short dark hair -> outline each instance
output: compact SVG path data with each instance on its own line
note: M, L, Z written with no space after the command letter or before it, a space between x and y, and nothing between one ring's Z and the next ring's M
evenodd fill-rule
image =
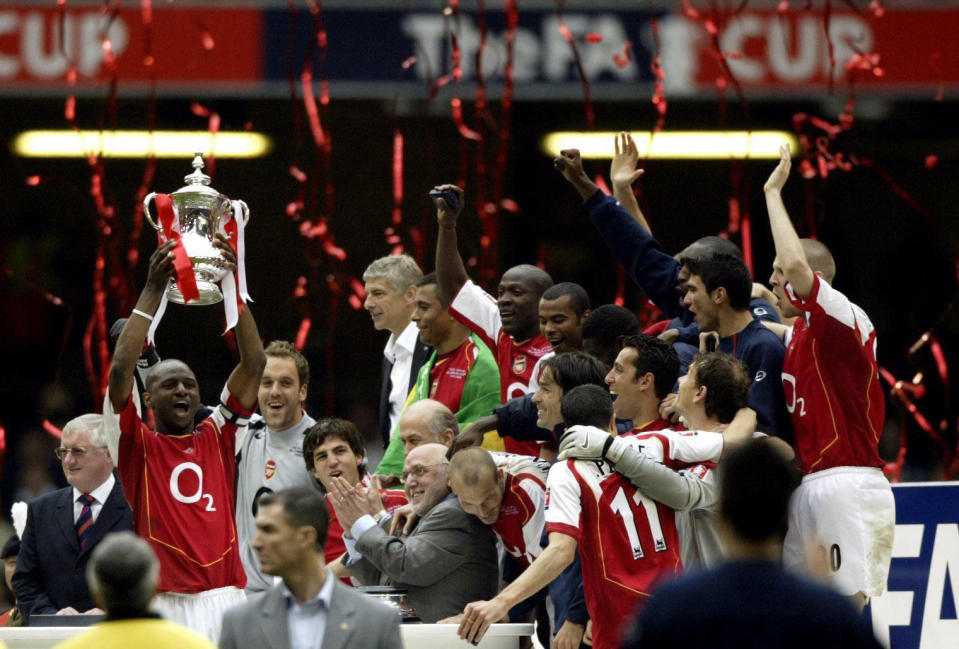
M718 253L702 257L684 257L679 261L688 268L690 275L695 275L701 278L707 291L711 292L720 287L724 288L729 298L730 307L740 310L748 308L752 289L752 278L742 259L725 253Z
M708 235L698 239L684 249L681 254L682 257L699 258L716 254L727 254L742 259L743 255L739 246L729 239L713 235Z
M579 316L591 308L590 300L586 291L581 285L570 282L560 282L546 289L543 293L540 299L551 301L559 299L565 296L569 297L570 305L574 312Z
M794 461L788 458L766 438L751 439L723 459L720 475L720 506L721 514L735 534L744 540L759 542L771 539L781 540L786 531L788 506L791 495L800 482L800 475Z
M600 386L607 390L605 382L606 369L599 360L590 355L580 351L571 351L550 357L542 362L541 369L549 368L553 380L564 393L580 385L590 384Z
M672 390L679 376L680 364L678 355L674 348L666 342L654 337L643 334L624 337L620 339L620 348L630 347L637 349L637 354L633 362L635 369L636 379L647 373L652 373L654 377L654 388L656 396L661 399L666 397Z
M309 384L310 378L310 371L308 362L302 353L291 342L283 340L274 340L268 344L264 350L264 354L269 357L286 357L292 359L296 366L301 387Z
M582 337L585 346L588 340L591 353L608 367L612 366L620 347L618 343L621 337L639 334L640 329L638 319L634 313L621 306L613 304L604 304L593 309L583 322L582 329Z
M312 473L314 469L314 451L330 437L339 438L346 442L355 455L366 457L365 448L363 436L355 425L350 421L337 418L324 418L319 421L307 431L304 437L302 446L303 452L303 457L307 470Z
M277 504L281 505L285 516L292 527L312 526L317 534L315 548L317 552L322 553L327 537L329 525L329 515L323 495L318 491L310 487L299 486L263 494L257 503L260 509L267 506Z
M159 578L159 562L148 542L127 530L108 534L94 550L86 570L86 577L91 591L112 618L141 617L146 614L151 599L155 593Z
M613 402L608 390L592 384L576 386L564 394L561 403L561 413L566 428L577 425L593 426L607 431L613 414Z
M434 271L423 276L414 286L419 287L430 285L434 285L438 284L438 278L437 273Z
M541 297L546 290L553 285L552 277L544 270L536 266L529 264L519 264L508 269L504 274L514 272L518 274L522 277L522 281L528 284L532 292Z
M705 411L707 415L717 417L722 424L731 422L738 410L747 406L751 381L746 367L737 358L722 352L697 353L692 364L695 368L696 385L706 387Z

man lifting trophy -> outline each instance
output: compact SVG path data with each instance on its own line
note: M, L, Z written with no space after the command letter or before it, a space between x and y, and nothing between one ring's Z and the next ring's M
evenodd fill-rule
M209 178L201 174L202 161L198 155L197 181L171 196L155 196L163 231L162 242L150 257L147 281L117 340L104 409L112 457L116 458L120 480L133 512L134 530L151 544L160 561L161 571L156 606L165 617L184 624L216 640L223 611L244 599L245 573L239 556L234 511L235 446L237 429L245 425L256 405L259 382L266 361L260 336L250 310L240 298L223 297L237 310L235 332L240 361L227 380L218 406L209 417L194 425L194 417L201 403L196 376L186 363L172 358L156 363L147 378L142 401L154 411L155 431L142 421L133 386L136 364L149 329L175 282L177 287L169 299L198 300L201 281L205 290L216 287L207 275L195 277L192 269L210 266L222 271L222 286L236 277L237 251L233 244L243 210L208 187ZM210 243L191 248L187 243L195 235ZM219 222L226 214L226 204L232 208L227 225Z
M244 231L249 219L249 209L242 200L232 200L210 186L211 178L202 172L204 165L202 154L197 152L193 161L194 172L184 177L186 185L169 195L152 192L145 197L143 204L145 218L159 233L161 241L177 241L173 258L174 272L149 331L150 341L168 302L193 305L206 305L224 301L228 330L236 325L241 304L250 300L246 285L244 254ZM234 257L232 267L228 267L227 259L217 251L216 234L225 234ZM150 201L155 203L159 223L152 218L150 211Z

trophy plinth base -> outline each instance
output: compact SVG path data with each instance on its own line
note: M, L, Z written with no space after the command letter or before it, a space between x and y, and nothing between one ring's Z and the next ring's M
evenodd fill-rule
M216 283L197 279L196 282L199 294L199 298L186 301L182 293L174 282L167 290L167 295L170 302L192 306L204 306L218 303L223 300L223 296L219 288Z

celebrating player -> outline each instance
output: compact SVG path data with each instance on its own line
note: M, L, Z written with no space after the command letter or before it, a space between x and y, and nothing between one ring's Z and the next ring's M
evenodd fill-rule
M500 372L502 402L527 393L536 361L553 349L539 330L539 302L544 291L552 285L552 279L544 270L528 264L512 267L503 274L498 287L498 298L494 299L469 279L457 247L456 223L463 206L463 190L452 185L442 185L433 190L445 193L446 198L435 198L439 228L436 252L436 267L440 302L449 305L449 313L478 334L494 353ZM539 445L535 442L520 442L505 438L506 451L530 455L538 455Z
M150 258L147 281L117 341L105 409L119 414L119 440L112 439L111 452L118 443L118 473L133 514L135 532L150 542L160 561L159 593L155 603L165 617L184 624L216 640L224 610L244 600L246 576L240 559L234 513L235 449L237 429L246 424L256 404L260 378L266 362L262 344L251 310L244 306L235 329L240 360L223 389L220 403L210 416L195 426L194 416L200 404L199 386L192 370L185 362L169 358L157 364L149 375L143 400L155 412L156 430L151 430L143 421L131 395L136 365L149 325L174 272L173 240L161 244ZM226 237L217 233L214 243L229 267L235 266L235 256Z
M652 501L604 462L567 460L554 464L549 473L546 517L549 545L526 571L492 600L469 603L459 630L459 636L474 643L482 638L491 623L497 622L510 607L550 583L571 560L579 546L587 606L593 626L593 647L604 649L618 646L620 626L642 603L656 584L682 570L673 510ZM598 435L614 430L613 407L608 391L596 385L580 385L562 396L562 419L573 431L585 426ZM702 433L685 438L685 449L670 448L673 459L716 461L722 451L722 436L716 433ZM639 444L637 437L629 436L622 440L629 444ZM663 447L651 445L647 452L663 451Z
M832 255L823 243L797 237L780 194L790 172L790 150L783 145L779 164L763 186L776 250L770 282L784 316L799 316L791 328L779 327L787 346L781 379L795 434L795 443L805 477L791 501L788 532L784 547L784 564L795 569L806 564L805 549L818 545L825 556L835 587L862 610L870 597L883 594L890 566L895 519L892 489L880 470L883 465L877 446L884 425L885 405L876 358L876 331L865 312L830 285L836 271Z

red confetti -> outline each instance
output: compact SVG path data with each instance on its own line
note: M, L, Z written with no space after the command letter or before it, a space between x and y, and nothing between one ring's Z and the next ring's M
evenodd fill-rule
M307 317L302 319L296 335L294 344L296 349L301 351L303 350L311 328L312 323L311 319Z
M307 175L300 169L295 165L291 165L289 168L289 172L292 177L300 183L305 183L307 179Z
M659 27L657 19L652 19L652 30L655 47L655 52L650 63L650 70L653 75L654 92L651 101L657 111L658 116L657 121L652 130L653 134L659 132L664 128L667 111L667 103L664 84L665 80L665 72L661 64L660 48Z
M612 58L616 65L621 68L625 68L632 59L632 41L626 41L623 46L622 51L614 54Z
M461 136L467 139L478 141L482 139L481 135L467 126L464 121L462 111L462 103L461 99L457 97L453 97L450 101L452 118Z
M394 225L399 225L402 221L402 208L404 195L403 186L403 162L404 140L402 132L398 129L394 131L393 146L393 159L392 163L393 181L393 210L392 221Z
M939 161L939 157L935 154L931 154L926 156L924 164L927 169L932 169L938 165Z
M585 42L593 44L600 43L603 41L603 35L597 32L589 32L584 37Z
M45 431L52 436L58 439L62 439L62 430L56 426L51 422L47 419L43 419L42 426Z
M326 149L326 138L325 133L320 121L320 118L313 91L312 82L312 70L306 67L301 74L301 81L304 105L307 115L314 141L317 147L321 149Z
M411 56L402 62L401 67L405 70L411 68L418 60L416 56Z
M559 31L568 44L572 52L575 66L583 88L585 116L588 130L593 130L595 126L595 112L591 96L590 85L583 68L581 58L578 49L570 31L563 18L562 13L562 3L557 5L557 14Z
M307 296L307 281L304 276L300 276L297 281L293 294L295 298L301 298Z

